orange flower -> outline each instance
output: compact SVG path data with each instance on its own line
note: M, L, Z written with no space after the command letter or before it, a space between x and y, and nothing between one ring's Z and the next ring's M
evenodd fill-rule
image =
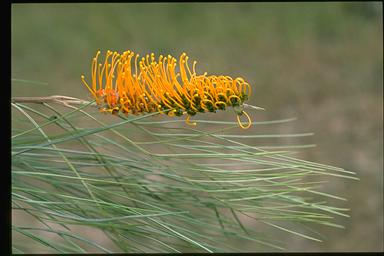
M177 61L172 55L165 56L161 55L156 59L154 54L147 55L139 60L139 55L127 50L121 54L107 50L104 62L98 63L99 51L93 59L91 71L92 82L90 86L82 76L82 80L95 99L101 111L114 113L121 112L127 114L136 114L157 112L171 116L187 114L186 123L194 125L196 123L190 123L189 118L199 112L216 112L216 110L224 110L229 106L233 107L237 115L237 121L242 128L247 129L252 125L249 115L243 109L243 104L251 93L251 86L242 78L233 79L228 76L219 76L203 74L198 76L195 69L197 61L193 62L192 69L188 63L188 57L184 52L179 58L179 72L176 71ZM244 125L240 120L242 113L247 117L248 123Z

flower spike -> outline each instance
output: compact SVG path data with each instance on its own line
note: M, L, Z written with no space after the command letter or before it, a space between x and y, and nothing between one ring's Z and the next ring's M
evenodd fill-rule
M233 107L237 117L237 122L241 128L246 129L250 127L252 123L250 116L243 111L243 107L258 109L262 108L249 105L244 103L251 93L251 86L241 76L234 79L228 76L219 76L204 74L200 75L196 74L196 61L194 61L191 69L188 63L189 58L185 52L181 54L178 60L170 55L156 57L154 53L148 54L141 58L132 51L126 51L121 54L107 50L103 63L98 61L101 52L97 51L96 55L92 60L91 77L93 82L88 84L82 75L81 80L94 97L101 112L132 114L136 115L144 113L158 112L170 116L176 116L187 115L185 122L190 125L196 125L196 122L190 122L190 117L200 112L215 112L219 110L224 110L228 107ZM242 123L239 117L244 114L247 119L247 123ZM178 61L179 72L176 71Z

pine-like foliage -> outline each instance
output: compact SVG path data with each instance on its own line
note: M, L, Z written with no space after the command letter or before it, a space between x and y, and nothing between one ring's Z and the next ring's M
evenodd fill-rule
M91 103L74 106L43 102L39 104L12 102L12 205L14 216L12 225L14 253L47 252L56 253L117 252L232 252L250 250L280 250L285 246L274 238L274 232L282 232L317 241L321 238L316 232L301 232L301 226L322 225L341 227L333 221L335 216L347 216L346 209L333 206L327 201L342 198L322 191L319 186L323 181L338 178L356 179L353 173L334 167L298 159L292 156L292 150L301 146L278 145L258 146L254 139L304 136L309 134L258 134L258 127L280 125L291 120L282 120L254 122L252 128L245 131L240 129L237 123L197 119L213 113L196 116L197 126L187 126L182 118L158 116L156 112L140 116L107 116L100 113ZM89 234L97 233L98 237Z

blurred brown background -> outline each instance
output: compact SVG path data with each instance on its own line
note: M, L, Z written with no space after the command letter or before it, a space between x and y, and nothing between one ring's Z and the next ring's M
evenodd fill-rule
M339 222L346 229L323 228L319 231L326 236L322 244L287 235L281 237L292 251L383 251L383 243L383 45L382 2L355 3L199 3L177 4L150 3L140 4L12 4L12 78L45 82L49 85L24 83L16 80L12 83L12 96L42 96L57 94L86 98L88 93L80 81L80 74L89 75L91 59L98 49L122 51L130 49L142 55L147 53L180 55L184 50L194 60L198 60L197 71L243 77L252 84L255 93L250 100L251 104L265 107L268 111L254 113L259 119L266 120L295 117L299 120L282 128L281 132L315 132L308 142L317 144L316 148L305 149L300 156L309 160L341 167L356 172L361 181L335 180L326 190L349 199L342 206L351 209L349 218L339 218ZM232 120L234 116L222 114L218 118Z

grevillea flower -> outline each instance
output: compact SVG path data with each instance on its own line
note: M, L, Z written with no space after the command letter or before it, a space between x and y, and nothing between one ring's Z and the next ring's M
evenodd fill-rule
M234 79L223 75L218 76L205 74L199 75L195 71L196 61L193 62L192 69L188 63L188 57L184 52L179 58L178 73L176 69L178 60L170 55L166 56L160 55L157 59L153 53L139 59L139 55L127 50L121 54L107 50L104 61L98 62L100 51L98 51L92 62L91 75L91 84L86 83L84 75L81 76L83 82L91 93L102 112L109 112L115 114L119 112L136 115L143 113L157 112L171 116L187 115L186 124L196 125L189 121L189 117L201 112L216 112L216 110L224 110L229 106L233 107L237 116L238 125L245 129L251 127L251 120L248 114L243 110L244 102L251 93L251 87L244 79L239 77ZM244 125L239 118L244 114L249 121Z

